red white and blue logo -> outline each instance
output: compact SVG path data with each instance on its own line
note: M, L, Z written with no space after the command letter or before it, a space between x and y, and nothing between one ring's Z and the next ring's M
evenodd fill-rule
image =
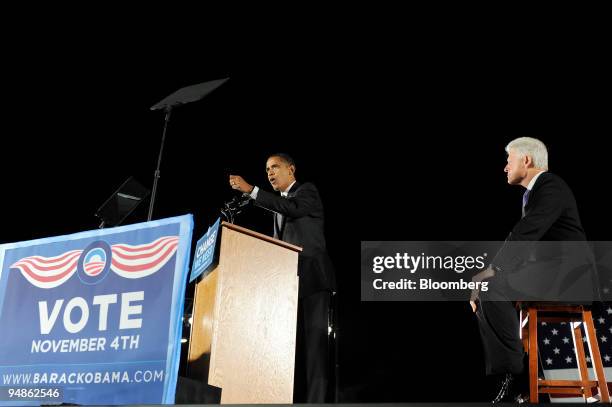
M177 251L179 240L179 236L163 236L152 242L140 245L116 244L111 246L103 241L95 241L82 250L72 250L53 257L33 256L25 257L12 264L11 268L18 269L25 278L33 285L40 288L50 289L59 286L68 280L76 273L81 282L88 285L98 284L112 271L123 278L134 279L145 277L157 272L168 262Z
M85 248L82 252L77 263L77 275L81 282L88 285L94 285L102 282L107 275L110 269L110 261L112 257L112 249L105 241L95 241Z

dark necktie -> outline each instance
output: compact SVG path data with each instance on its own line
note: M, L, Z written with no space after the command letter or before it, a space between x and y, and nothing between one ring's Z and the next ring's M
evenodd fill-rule
M525 214L525 206L527 205L529 197L530 190L528 189L527 188L523 195L522 206L522 215L524 218Z

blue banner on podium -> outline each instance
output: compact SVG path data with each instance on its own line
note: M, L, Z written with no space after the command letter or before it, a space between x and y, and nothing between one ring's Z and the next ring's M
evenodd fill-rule
M193 224L192 215L186 215L151 222L18 243L0 245L0 405L32 405L65 403L84 404L174 404L180 351L183 310Z
M192 282L206 271L210 269L213 264L215 250L221 218L218 218L216 221L198 241L196 246L192 268L190 278L190 282Z

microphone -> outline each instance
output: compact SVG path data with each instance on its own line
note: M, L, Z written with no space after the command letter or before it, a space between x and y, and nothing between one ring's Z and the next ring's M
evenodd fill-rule
M224 209L221 210L221 212L224 216L230 223L234 223L235 216L241 213L243 208L249 204L250 199L250 195L246 193L242 193L241 195L237 195L233 197L230 201L224 203Z
M249 194L244 193L241 195L237 195L233 197L230 201L226 203L226 207L237 208L235 209L241 208L245 206L249 203L250 198Z

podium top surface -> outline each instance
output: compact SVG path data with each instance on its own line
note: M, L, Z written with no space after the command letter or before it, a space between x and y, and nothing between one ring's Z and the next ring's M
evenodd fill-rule
M286 248L298 252L302 252L303 249L300 247L260 233L251 230L228 222L223 221L221 225L228 228L236 231L242 233L249 235Z

